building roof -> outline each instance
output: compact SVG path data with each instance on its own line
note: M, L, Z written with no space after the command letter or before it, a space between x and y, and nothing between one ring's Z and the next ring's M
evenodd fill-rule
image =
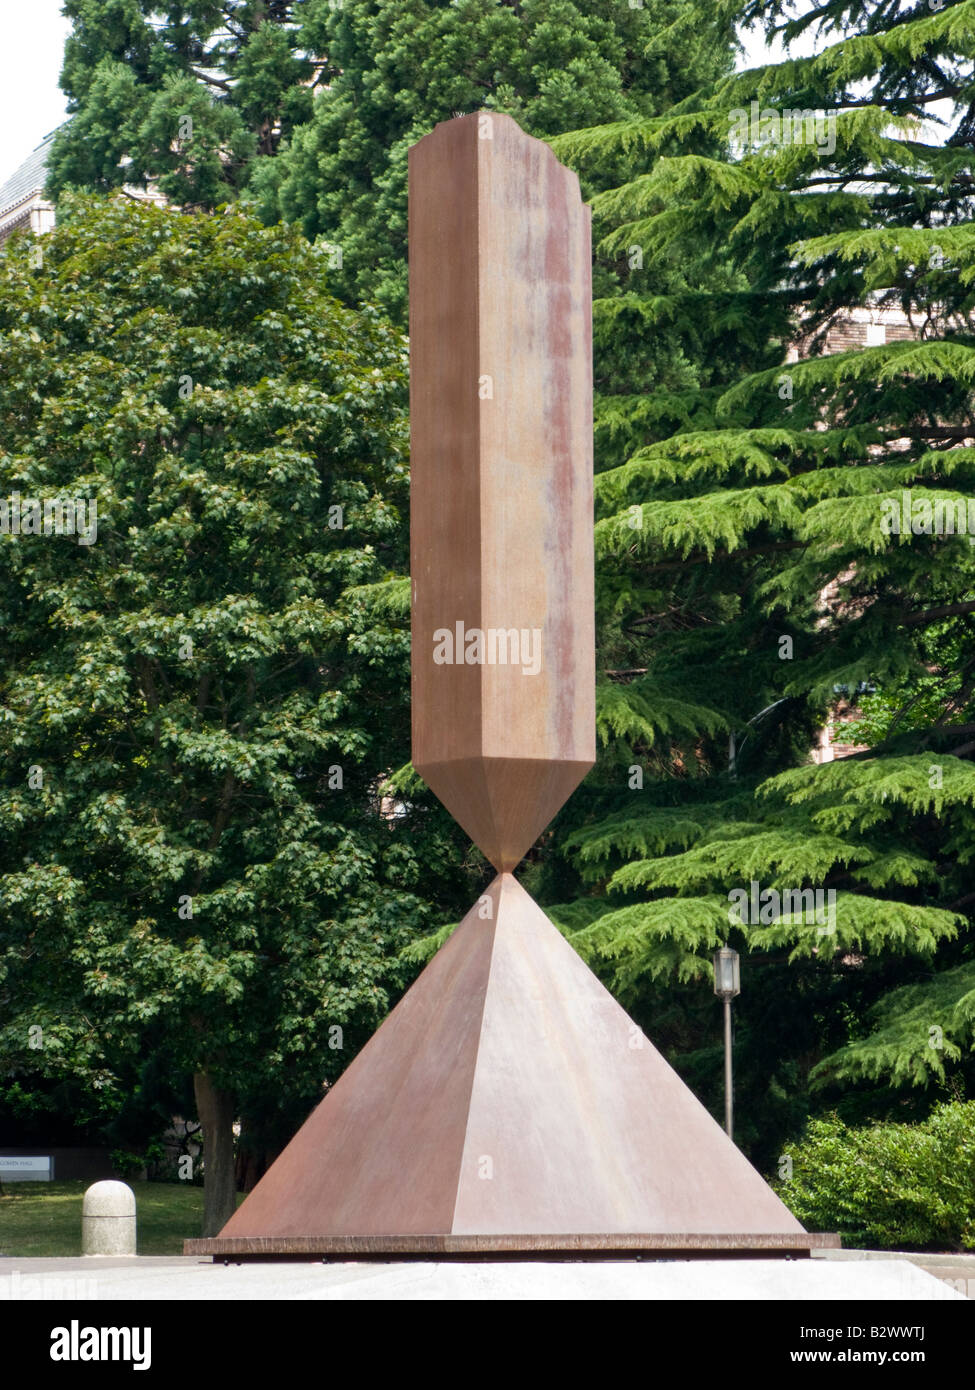
M33 195L41 192L47 177L47 159L54 136L53 132L45 138L0 188L0 217Z

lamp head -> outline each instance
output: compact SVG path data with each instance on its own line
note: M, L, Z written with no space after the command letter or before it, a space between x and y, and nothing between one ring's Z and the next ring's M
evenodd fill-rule
M717 996L726 1000L736 997L740 992L739 953L732 948L724 946L715 952L713 957L714 971L714 991Z

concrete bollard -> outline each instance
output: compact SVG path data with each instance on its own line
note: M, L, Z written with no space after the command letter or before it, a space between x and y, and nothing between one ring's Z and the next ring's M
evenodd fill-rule
M117 1255L136 1255L136 1205L134 1193L128 1185L119 1181L98 1181L86 1190L83 1200L82 1223L82 1253L86 1256Z

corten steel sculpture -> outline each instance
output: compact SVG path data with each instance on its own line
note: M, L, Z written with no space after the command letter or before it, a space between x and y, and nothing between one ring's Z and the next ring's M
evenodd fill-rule
M410 227L414 766L499 872L492 884L216 1239L186 1242L187 1252L243 1256L716 1251L805 1253L836 1238L808 1235L513 877L512 870L595 761L592 482L590 225L576 177L508 117L481 113L443 123L410 150Z

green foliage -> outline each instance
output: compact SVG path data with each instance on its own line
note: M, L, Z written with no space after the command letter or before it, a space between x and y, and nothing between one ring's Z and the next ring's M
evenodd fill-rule
M919 1086L946 1080L945 1061L956 1062L975 1047L975 962L944 970L923 982L899 987L883 997L870 1011L869 1032L828 1057L813 1070L813 1080L821 1085L831 1081L890 1079L894 1084Z
M746 951L739 1016L741 1088L756 1107L743 1142L771 1155L769 1133L827 1105L884 1115L916 1089L922 1109L938 1084L975 1084L968 978L972 959L970 864L975 833L975 552L967 535L923 523L947 506L975 504L972 446L975 238L970 218L974 5L864 7L834 0L784 19L781 5L755 0L746 15L793 34L821 25L817 54L719 78L670 108L559 136L551 143L594 193L597 571L600 762L556 829L550 893L557 902L602 905L575 940L635 1013L657 1008L668 981L681 1024L649 1029L709 1089L719 1064L710 1015L694 1013L716 940ZM836 317L861 309L903 309L914 336L852 351L824 351ZM868 747L839 761L813 762L818 729L850 714L833 737ZM754 884L770 898L767 912L745 922L729 911L731 895ZM833 896L829 924L784 905L814 891ZM907 494L923 524L891 529ZM950 109L945 138L919 121ZM788 112L821 112L819 135Z
M871 1248L951 1251L975 1247L975 1102L939 1104L921 1124L880 1123L861 1128L848 1127L834 1115L811 1121L802 1140L785 1145L784 1156L792 1160L792 1174L773 1183L780 1196L807 1229L840 1232L844 1245Z
M483 109L507 112L537 136L660 113L729 67L731 28L727 12L690 0L660 0L652 6L626 6L614 0L530 0L516 7L503 0L461 0L449 5L430 0L232 0L185 5L161 15L151 0L69 0L64 9L74 25L66 46L62 84L70 99L71 121L59 133L52 153L50 188L111 188L154 181L166 196L184 205L213 207L244 192L270 224L282 216L333 245L334 289L349 300L376 299L401 323L406 317L406 166L408 146L457 113Z
M689 0L666 0L648 7L623 7L614 0L528 0L522 5L466 0L446 6L427 0L357 0L338 6L319 0L308 7L307 42L328 55L338 73L316 102L313 116L276 159L259 161L252 183L265 218L297 220L309 237L323 236L342 249L341 288L351 298L376 298L398 322L406 317L406 150L438 123L457 114L483 109L509 113L530 133L544 138L572 128L660 110L724 68L729 36L727 21Z
M311 114L314 86L325 79L327 65L307 55L297 14L307 6L287 0L197 0L162 13L152 0L66 0L63 9L73 26L66 42L61 84L68 97L71 120L58 132L49 162L49 188L55 195L70 187L102 190L154 182L167 197L186 206L213 207L233 197L245 184L255 159L273 154L291 131Z
M145 1168L146 1160L144 1155L132 1153L121 1149L112 1150L111 1159L113 1169L123 1181L131 1181L139 1177Z
M326 292L320 254L292 230L266 228L238 212L193 216L114 199L65 200L56 230L37 245L17 236L0 252L0 497L83 498L97 506L97 534L85 545L74 535L0 534L0 621L5 635L0 704L0 1065L7 1111L72 1110L79 1125L100 1123L201 1069L237 1096L244 1117L270 1107L285 1132L373 1029L404 982L395 953L432 919L431 892L450 905L466 888L444 823L420 803L409 831L382 810L380 784L408 751L409 629L400 604L383 604L406 565L406 351L403 337L370 312L353 313ZM155 1081L143 1071L147 1053L160 1059Z

